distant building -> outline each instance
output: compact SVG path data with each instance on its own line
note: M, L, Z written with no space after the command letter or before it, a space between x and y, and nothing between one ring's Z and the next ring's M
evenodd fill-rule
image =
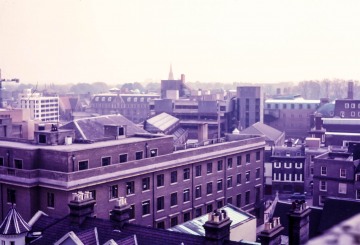
M321 100L307 100L297 96L288 97L280 97L273 99L269 99L265 100L264 115L264 122L268 125L286 133L286 138L303 138L307 134L310 129L310 116L317 110L321 103Z
M91 111L103 115L116 114L120 114L124 116L133 122L138 123L142 122L150 117L150 110L149 105L150 101L159 98L159 95L153 94L131 94L109 93L104 94L98 94L94 95L91 101Z
M23 93L19 96L19 104L20 108L26 109L30 109L30 113L31 119L46 122L59 122L59 96L44 96L40 93L36 92L32 92L31 89L25 89Z
M261 86L237 86L237 92L235 114L238 121L239 122L238 129L241 130L246 128L257 122L263 123L263 116L264 118L263 109L264 111L263 104L263 95L261 91Z

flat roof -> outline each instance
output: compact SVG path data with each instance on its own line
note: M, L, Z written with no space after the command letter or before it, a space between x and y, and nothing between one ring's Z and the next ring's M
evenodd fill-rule
M297 104L319 104L320 102L320 100L315 100L297 99L269 99L265 100L265 103L275 103L282 104L286 103Z
M360 125L360 119L356 118L322 118L324 126L325 125Z

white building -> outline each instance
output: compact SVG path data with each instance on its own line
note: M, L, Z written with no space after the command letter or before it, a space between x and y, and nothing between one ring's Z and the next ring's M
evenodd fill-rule
M26 108L30 109L30 113L31 119L36 120L47 122L57 122L59 119L59 96L43 96L41 93L33 92L29 89L25 89L23 93L19 95L19 102L20 108Z

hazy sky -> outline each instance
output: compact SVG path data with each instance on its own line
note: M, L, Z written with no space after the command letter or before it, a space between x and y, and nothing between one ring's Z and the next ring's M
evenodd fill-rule
M166 79L172 62L175 79L184 73L188 81L215 82L256 82L299 81L307 79L339 78L360 80L360 0L330 0L319 1L313 0L246 0L145 0L141 1L131 0L97 1L81 0L0 0L0 66L4 78L18 77L23 82L92 82L101 81L115 83Z

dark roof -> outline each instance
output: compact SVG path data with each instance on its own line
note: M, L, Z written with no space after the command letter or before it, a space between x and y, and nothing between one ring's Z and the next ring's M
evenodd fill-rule
M14 207L11 207L8 212L5 218L1 224L0 227L0 234L5 235L15 235L30 231L30 227L16 210Z
M77 236L84 244L89 245L97 245L96 241L97 239L97 229L96 227L94 228L79 232L76 234Z
M259 122L255 123L249 127L241 131L240 134L254 134L265 135L266 139L266 141L277 141L284 133L278 130L263 123Z
M81 225L74 225L71 221L69 215L64 218L58 220L42 230L42 235L31 243L35 245L45 245L52 244L60 239L72 230L85 244L92 244L89 239L94 239L94 228L96 227L98 236L99 244L103 244L112 239L120 244L133 245L136 239L138 245L148 245L150 240L152 245L161 245L165 244L170 245L178 245L182 243L187 245L204 244L207 239L203 236L193 235L149 227L133 224L125 224L123 227L119 228L118 223L114 221L87 217ZM256 244L249 242L245 242L225 241L223 245ZM45 216L40 218L42 223L49 218ZM35 223L31 232L41 231L39 230L35 230L34 227L38 227Z
M319 231L322 232L326 230L355 215L360 213L360 201L352 200L354 199L350 199L332 198L330 197L325 200L322 214L321 219L319 226Z
M126 125L126 136L130 136L134 135L138 133L147 133L147 132L123 116L119 114L115 115L107 115L95 117L79 119L73 121L60 127L60 129L71 129L75 130L75 140L98 140L106 137L104 135L104 125L116 125L121 126Z

